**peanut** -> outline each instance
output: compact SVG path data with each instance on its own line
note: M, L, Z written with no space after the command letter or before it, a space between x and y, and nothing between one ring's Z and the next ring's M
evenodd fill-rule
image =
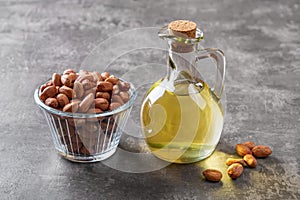
M44 101L48 98L54 97L58 92L56 87L54 85L46 87L40 95L40 99L43 101Z
M124 104L123 100L122 99L119 95L113 95L112 98L111 102L116 102L122 105Z
M79 105L79 112L87 112L92 103L93 103L94 99L94 95L91 93L89 94L83 99Z
M69 102L74 103L80 104L81 100L79 99L73 99Z
M73 89L69 87L65 86L63 86L59 88L59 92L66 95L67 97L71 99L76 97L76 95Z
M95 71L90 74L93 75L94 79L94 80L98 81L102 81L103 80L101 74L98 72Z
M46 87L47 88L49 86L53 86L54 85L52 80L49 81L41 86L40 89L40 93L42 93Z
M65 105L69 103L69 101L68 97L64 94L58 94L56 98L60 107L64 107Z
M57 108L58 106L58 100L57 102L56 98L48 98L45 100L45 104L53 108Z
M249 147L245 145L241 144L237 144L236 146L236 150L238 154L238 155L243 156L245 156L247 154L252 154L252 153Z
M99 81L97 83L97 91L101 92L105 92L110 91L113 89L113 84L111 82Z
M52 81L55 86L61 86L62 82L61 84L61 75L57 73L53 73L52 77Z
M63 75L67 75L71 73L75 73L76 72L72 69L68 69L64 71L63 74Z
M251 141L247 141L249 142L244 142L243 145L244 145L248 147L249 147L249 148L251 151L254 146L255 148L255 143Z
M129 92L125 92L123 91L119 93L119 94L122 99L124 103L128 102L128 101L130 98L129 94L127 93Z
M249 154L248 154L244 156L243 159L247 164L249 167L254 168L257 166L257 161L253 155Z
M77 103L71 102L73 103L70 103L64 106L63 111L64 112L71 112L76 113L78 110L78 103Z
M81 98L82 97L84 93L84 89L82 83L81 83L77 81L76 82L75 80L73 89L75 93L77 98Z
M104 111L108 109L109 105L109 103L107 99L101 98L97 98L94 100L95 108L98 108Z
M66 86L69 87L73 87L73 83L71 74L67 75L65 75L61 76L61 83Z
M86 90L88 90L94 87L96 87L96 83L91 81L87 79L86 79L82 81L83 88Z
M84 92L83 97L84 97L91 93L94 95L95 95L96 89L97 88L92 88L88 90L87 90Z
M122 105L120 103L114 102L110 104L109 109L109 110L113 110L118 108Z
M101 73L102 80L104 80L108 78L109 78L110 74L109 72L105 72Z
M120 90L118 85L114 85L113 87L112 94L119 94Z
M259 146L255 146L252 150L254 156L258 158L263 158L268 157L271 153L272 155L272 150L267 146L261 145L257 145Z
M213 169L206 169L206 170L202 172L203 176L207 179L206 180L213 182L219 182L222 178L222 173L220 171Z
M119 79L116 77L112 75L110 76L106 79L105 80L106 82L110 82L114 85L118 83Z
M244 166L246 165L245 161L242 159L238 159L228 158L226 161L226 165L229 166L233 164L234 163L238 163Z
M128 91L130 88L130 84L126 82L119 82L118 87L119 85L120 90L124 91Z
M84 80L88 80L92 82L96 81L95 80L94 76L92 74L86 73L87 74L83 74L79 76L78 80L79 82L83 82Z
M233 163L232 166L231 164L227 170L228 175L233 179L235 179L239 177L239 175L240 177L243 171L243 166L241 164L237 163Z
M96 94L96 98L103 98L109 100L110 100L110 94L107 92L97 92Z

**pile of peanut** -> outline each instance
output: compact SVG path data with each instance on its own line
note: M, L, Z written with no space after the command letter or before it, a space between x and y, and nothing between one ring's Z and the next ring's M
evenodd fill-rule
M39 97L46 105L64 112L83 113L88 113L93 114L113 110L128 102L130 97L130 84L121 80L107 72L100 73L81 70L77 73L72 69L66 69L62 75L55 73L52 75L52 79L40 87ZM52 124L55 128L58 140L58 145L64 149L70 154L83 156L97 154L101 153L112 144L111 140L113 139L112 135L116 134L118 127L118 122L115 115L109 115L105 117L84 118L68 117L61 116L58 114L51 114Z
M81 69L77 74L73 69L66 69L62 75L54 73L50 81L40 87L40 98L46 105L64 112L95 113L100 113L104 111L116 109L128 101L130 97L128 91L130 88L130 84L121 80L107 72L100 73L96 72L89 72Z
M241 144L237 144L236 147L236 151L238 155L242 157L237 159L232 158L228 158L226 161L226 165L229 166L227 170L227 173L229 177L233 179L237 179L243 173L244 167L254 168L257 166L257 162L256 158L265 158L269 156L272 152L272 151L268 146L260 145L255 146L254 142L249 141ZM213 169L207 169L203 171L203 175L206 179L207 180L213 182L219 182L222 178L222 174L219 170Z

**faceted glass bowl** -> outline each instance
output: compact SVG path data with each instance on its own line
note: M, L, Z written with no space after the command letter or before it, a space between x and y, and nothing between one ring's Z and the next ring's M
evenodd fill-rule
M56 149L60 155L69 160L76 162L94 162L103 160L113 155L117 148L125 125L130 114L132 107L137 95L134 87L130 82L130 87L129 91L130 97L129 101L115 110L92 114L84 113L76 113L64 112L47 106L39 97L40 92L39 91L40 86L34 91L34 99L44 115L51 132L53 142Z

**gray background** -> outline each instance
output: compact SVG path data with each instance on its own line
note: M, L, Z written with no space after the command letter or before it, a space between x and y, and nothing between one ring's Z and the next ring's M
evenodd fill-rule
M300 44L299 40L300 24L300 2L295 0L285 1L258 0L198 1L122 1L49 1L0 1L0 83L1 87L0 116L0 199L300 199L300 171L299 166L300 154L299 140L300 126ZM86 164L74 164L59 157L54 150L48 127L33 100L33 93L38 84L46 79L54 72L60 72L69 66L78 69L84 59L99 43L115 33L142 27L159 27L175 19L188 19L196 21L205 33L205 41L203 45L209 47L218 47L226 53L228 63L226 80L227 108L224 130L216 152L208 159L202 162L188 165L172 165L157 171L141 174L124 173L110 168L102 163ZM225 159L235 154L234 144L248 140L271 146L274 152L270 158L258 160L259 166L255 169L246 169L239 179L232 181L226 175ZM204 181L200 172L207 167L216 167L224 172L223 182L215 184Z

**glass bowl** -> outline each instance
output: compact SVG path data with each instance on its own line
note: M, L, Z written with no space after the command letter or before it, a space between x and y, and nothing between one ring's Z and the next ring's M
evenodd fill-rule
M51 132L53 142L56 149L60 155L69 160L76 162L81 162L85 163L90 162L95 162L103 160L113 155L116 150L126 123L131 111L134 102L137 95L134 87L130 82L130 87L129 92L130 96L130 100L115 110L89 114L90 113L76 113L64 112L60 110L49 107L39 97L40 92L39 89L43 83L35 90L34 95L35 101L44 115Z

